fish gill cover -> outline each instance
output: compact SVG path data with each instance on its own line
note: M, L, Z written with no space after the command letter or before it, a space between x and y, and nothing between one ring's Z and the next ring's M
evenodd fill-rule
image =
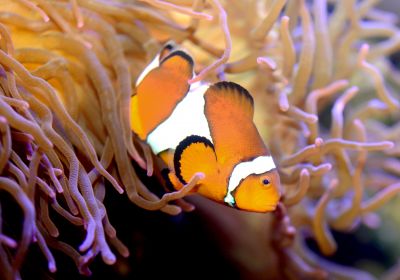
M400 35L396 14L381 10L371 0L299 0L231 1L173 0L169 1L14 0L0 2L0 131L1 135L0 172L0 278L18 280L27 253L35 241L47 260L51 273L63 264L56 263L52 253L57 249L73 259L81 274L90 275L89 263L99 254L107 265L116 263L116 254L127 257L129 250L117 237L118 230L111 225L104 202L107 192L119 192L140 208L160 211L173 215L194 208L184 199L198 178L179 191L158 196L140 180L133 166L139 166L152 175L153 165L150 149L132 133L129 123L129 100L135 89L135 80L166 41L173 40L189 50L194 58L198 75L191 81L228 79L243 84L255 98L255 121L277 164L283 187L283 199L275 213L262 215L244 213L193 199L199 211L230 246L227 253L245 277L262 278L316 279L350 277L356 279L373 279L372 273L328 261L311 251L304 240L313 238L321 255L330 256L339 249L332 232L349 232L364 225L379 232L382 225L377 210L383 207L385 217L396 209L390 201L400 190L399 105L400 73L390 56L400 50ZM59 219L74 225L67 230L86 232L80 244L70 244ZM395 266L379 276L393 280L399 268ZM398 225L387 236L399 237ZM8 219L18 210L17 221ZM399 223L399 217L392 214L393 223ZM399 4L395 1L386 1L394 6ZM133 215L128 223L136 223Z

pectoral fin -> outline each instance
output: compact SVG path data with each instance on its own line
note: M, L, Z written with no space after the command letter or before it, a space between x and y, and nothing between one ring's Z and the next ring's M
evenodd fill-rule
M199 172L203 172L207 179L207 175L215 173L217 169L217 163L213 145L208 139L204 137L196 136L193 135L188 137L181 141L176 150L174 156L174 167L176 176L182 184L187 184L195 173Z

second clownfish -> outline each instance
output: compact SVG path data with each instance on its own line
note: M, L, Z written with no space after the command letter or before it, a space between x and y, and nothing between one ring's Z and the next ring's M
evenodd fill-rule
M179 190L198 172L203 172L205 176L194 189L195 192L213 200L243 210L259 212L274 211L280 198L280 180L275 164L253 121L253 99L247 90L235 83L222 81L214 84L196 83L191 85L187 82L194 77L194 63L192 57L169 42L140 75L136 84L137 88L136 93L131 99L131 127L138 136L149 144L153 152L160 157L169 167L168 179L175 189Z

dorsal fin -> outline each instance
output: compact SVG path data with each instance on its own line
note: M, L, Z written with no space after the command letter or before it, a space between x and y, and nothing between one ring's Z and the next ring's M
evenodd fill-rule
M183 51L179 50L170 53L161 61L159 66L150 71L144 76L142 81L137 86L136 95L131 98L131 125L133 129L139 129L139 131L135 131L141 139L145 140L150 132L156 128L161 123L170 116L178 102L182 100L189 90L188 80L192 78L193 74L193 61L191 57Z
M224 98L228 99L231 104L230 106L240 107L240 111L241 109L245 113L252 119L254 112L254 102L252 97L248 91L237 83L225 81L221 81L216 83L210 87L210 92L207 94L217 94Z
M254 157L268 152L254 124L253 119L254 110L253 105L253 100L248 91L236 83L228 82L219 82L209 87L205 94L205 114L208 121L213 142L219 164L236 164L240 161Z

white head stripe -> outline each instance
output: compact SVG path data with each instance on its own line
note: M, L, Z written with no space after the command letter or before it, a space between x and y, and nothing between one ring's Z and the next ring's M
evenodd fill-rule
M138 86L143 80L150 71L158 67L160 63L159 58L160 60L160 55L158 54L151 62L143 71L139 76L136 81L135 85Z
M276 167L271 156L261 156L256 158L251 161L243 162L240 163L235 166L232 172L229 180L227 193L224 199L225 202L232 206L235 204L235 199L232 194L235 189L239 186L240 182L248 176L254 174L261 174L270 171Z

